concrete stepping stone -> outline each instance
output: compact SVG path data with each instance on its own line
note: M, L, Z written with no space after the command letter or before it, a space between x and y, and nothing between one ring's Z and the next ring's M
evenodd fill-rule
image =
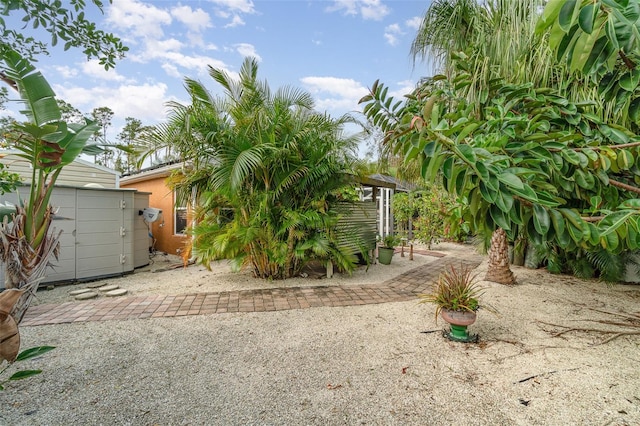
M108 285L102 286L98 288L99 291L105 293L103 292L108 292L114 290L119 289L119 286L114 284L110 285Z
M89 283L86 284L86 287L92 289L98 288L106 285L102 282L98 281L97 282L93 282Z
M104 295L108 297L114 297L121 296L127 294L128 290L126 289L119 288L117 289L105 292Z
M82 289L78 289L70 291L69 294L71 296L76 296L84 293L91 292L92 290L88 288L84 288Z
M98 293L91 291L92 292L87 292L79 294L75 296L74 297L75 300L86 300L94 298L98 296Z

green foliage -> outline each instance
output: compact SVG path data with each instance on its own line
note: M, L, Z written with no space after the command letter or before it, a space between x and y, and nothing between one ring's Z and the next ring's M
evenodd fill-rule
M40 346L27 349L19 353L14 363L24 361L44 354L56 348L52 346ZM0 391L4 390L4 386L9 382L12 381L25 379L41 373L41 370L20 370L13 373L11 376L4 380L0 380ZM7 364L4 368L0 369L0 375L7 371L12 364Z
M397 235L393 234L389 234L385 236L378 236L378 240L382 247L384 248L388 248L392 249L399 244L400 244L401 240Z
M398 116L385 128L386 142L403 154L406 161L419 160L424 178L431 182L437 182L451 194L469 202L462 216L474 232L486 234L499 227L505 229L512 240L519 236L530 238L536 243L550 241L567 251L582 249L589 251L604 249L614 253L640 248L639 217L640 201L634 188L640 180L640 170L636 165L640 152L640 138L629 130L613 123L606 123L588 111L591 103L572 103L555 90L533 87L529 84L515 85L507 84L501 79L492 79L481 116L476 116L461 90L470 82L468 58L462 54L457 56L457 70L451 77L437 76L440 87L419 87L398 111ZM383 84L375 84L377 93L366 96L360 101L365 104L390 101L382 98ZM372 107L366 111L380 111Z
M8 192L15 190L16 186L20 181L20 175L10 172L5 165L0 163L0 195L4 194Z
M37 247L46 235L50 221L48 210L50 197L53 187L63 167L73 162L86 146L89 139L97 128L93 122L87 121L80 123L67 123L62 120L60 110L53 91L42 74L16 52L4 52L5 79L11 82L19 92L24 108L23 112L30 121L21 124L16 123L11 136L16 139L10 142L21 153L17 154L30 162L32 171L30 197L26 207L25 237L32 247Z
M284 86L273 93L266 83L257 79L257 61L248 57L241 68L239 81L219 69L210 68L210 75L224 90L224 98L217 99L199 82L187 78L186 86L191 98L191 105L174 104L169 123L156 129L154 137L169 143L173 150L192 164L192 169L173 180L184 202L196 193L199 207L196 212L198 224L193 231L193 252L198 260L206 265L216 259L230 259L237 268L250 266L258 278L280 279L296 276L310 260L332 260L341 270L350 271L355 268L356 256L340 244L339 220L347 212L338 204L345 201L345 188L354 185L355 150L359 136L345 137L342 133L343 125L354 122L348 115L336 120L316 112L310 93ZM233 211L233 219L223 221L222 214L226 211Z
M129 49L123 45L120 39L111 34L97 29L94 23L85 19L85 12L86 2L82 0L71 2L72 8L64 5L59 0L1 0L0 8L0 58L13 51L17 52L27 60L34 61L39 54L48 54L47 43L28 37L21 33L24 26L31 25L34 29L42 28L51 34L51 46L56 46L59 41L63 41L65 51L71 48L81 48L87 59L98 58L99 62L105 69L114 68L116 59L121 59ZM103 4L101 0L90 0L102 13ZM21 22L13 28L8 24Z
M616 253L602 249L596 249L592 251L579 250L570 252L566 252L553 245L548 245L541 250L547 263L547 269L553 273L569 273L578 277L588 279L595 278L608 283L621 282L624 278L626 273L630 268L633 273L637 273L638 267L638 263L635 259L638 251L627 251Z
M551 0L547 4L537 24L538 33L548 32L550 46L554 51L557 59L565 61L570 70L588 75L597 86L599 95L612 104L615 112L621 112L635 123L640 125L640 72L637 68L640 58L640 3L634 0L600 0L580 1Z
M479 309L479 304L478 299L482 294L482 290L477 286L476 277L470 268L465 266L458 268L451 266L448 270L440 274L439 278L434 284L433 289L431 293L423 294L419 295L420 303L432 303L436 305L436 321L441 310L463 311L474 312Z
M408 193L395 194L393 200L394 217L398 229L404 229L410 218L415 229L414 236L430 248L431 244L438 243L441 238L449 238L458 239L464 230L458 215L457 205L449 194L437 185L426 184L426 189Z

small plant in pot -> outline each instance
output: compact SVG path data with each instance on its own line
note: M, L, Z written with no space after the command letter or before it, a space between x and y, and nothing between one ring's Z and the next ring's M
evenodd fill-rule
M465 266L458 268L452 266L440 275L431 293L420 295L420 303L432 303L436 305L435 317L437 322L439 314L450 326L450 332L445 332L445 336L454 341L461 342L475 342L479 339L477 335L470 336L466 328L476 321L476 312L480 306L477 298L483 293L476 283L476 276L469 267Z
M390 234L383 237L381 236L378 237L378 241L380 245L378 248L378 258L379 262L386 265L390 264L395 250L395 246L400 243L400 238L392 234Z

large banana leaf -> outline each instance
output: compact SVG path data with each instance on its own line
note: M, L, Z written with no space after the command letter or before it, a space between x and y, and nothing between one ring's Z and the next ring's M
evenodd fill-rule
M25 108L23 112L29 121L16 127L17 131L23 135L14 146L20 151L19 155L31 163L33 171L33 179L28 202L25 207L26 216L25 225L25 236L34 249L42 243L50 219L48 213L51 192L62 167L71 163L84 149L89 139L98 129L97 125L90 121L80 124L68 124L62 120L60 110L53 91L44 76L16 52L7 52L3 59L5 63L5 79L19 94Z
M16 87L25 106L25 110L20 111L35 125L40 126L49 123L60 121L61 117L61 113L55 98L55 94L47 81L39 71L25 59L14 51L8 51L3 58L6 65L5 73L7 77L15 83Z

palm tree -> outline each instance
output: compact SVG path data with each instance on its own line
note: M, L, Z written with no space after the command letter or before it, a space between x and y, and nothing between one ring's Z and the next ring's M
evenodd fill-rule
M454 63L457 55L463 52L471 64L472 81L466 91L467 101L476 105L475 112L481 114L492 79L503 78L505 82L514 84L531 83L536 87L548 87L561 89L567 98L572 101L597 98L595 88L591 85L579 84L583 79L569 72L568 68L550 51L547 35L536 33L536 24L546 0L490 0L482 2L475 0L436 0L431 5L425 15L411 47L411 54L414 59L432 59L439 72L449 76L455 74ZM598 113L604 114L604 107L600 104Z
M24 315L52 257L58 255L60 234L51 229L53 209L49 203L53 187L63 167L69 164L81 153L90 137L98 129L92 122L68 123L62 120L59 106L47 81L31 64L15 52L7 52L4 57L5 67L1 79L18 91L25 108L23 112L30 121L20 124L16 123L14 130L11 134L13 146L20 151L19 155L31 163L32 175L28 200L16 207L4 207L0 213L3 220L0 226L0 261L5 265L5 288L10 289L20 289L22 295L10 313L18 324Z
M174 181L178 192L186 199L196 194L200 207L196 212L199 224L194 228L193 253L204 264L223 258L232 259L235 267L251 266L256 277L281 279L297 275L311 259L331 260L344 270L352 270L355 258L339 246L336 226L340 213L337 202L340 197L340 189L353 184L355 150L359 137L342 135L343 126L354 121L349 115L336 119L315 112L312 97L306 92L287 86L272 92L267 83L257 79L258 64L254 59L247 58L242 65L237 81L223 70L210 68L209 74L224 90L224 98L216 98L198 81L186 79L186 86L191 97L191 105L171 104L170 121L156 130L155 137L169 142L182 158L190 162L192 169ZM233 212L232 218L225 218L224 211Z

